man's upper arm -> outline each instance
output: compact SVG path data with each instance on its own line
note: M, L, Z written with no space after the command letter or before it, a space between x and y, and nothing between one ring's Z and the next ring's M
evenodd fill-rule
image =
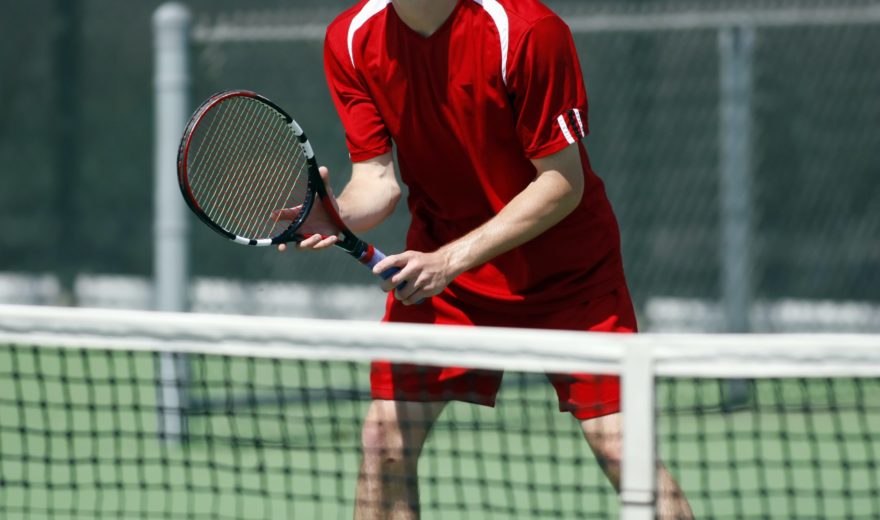
M374 182L390 184L397 186L397 182L392 155L389 151L380 155L361 161L352 163L352 179L357 179L369 182Z
M545 175L557 175L570 186L572 195L579 201L582 197L585 184L584 172L580 152L580 147L576 145L570 145L553 154L537 158L531 159L532 164L536 167L537 174L536 178Z

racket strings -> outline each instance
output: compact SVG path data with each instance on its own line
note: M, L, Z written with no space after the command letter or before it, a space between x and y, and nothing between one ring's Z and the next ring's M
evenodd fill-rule
M271 216L276 210L301 205L306 196L308 163L306 156L287 124L286 120L270 107L249 98L231 98L217 105L201 124L205 130L193 137L189 162L190 184L193 195L206 215L223 228L239 236L250 238L266 238L281 233L287 226L279 226L280 215Z
M254 181L249 186L243 198L250 202L243 205L238 223L247 234L252 235L259 233L263 236L269 233L277 226L278 218L271 218L273 212L284 207L286 186L290 185L294 190L301 185L299 181L304 169L296 167L297 160L292 166L287 159L299 157L304 155L299 145L291 138L291 134L286 122L271 112L269 116L269 123L253 134L253 138L262 146L271 152L258 155L247 173ZM267 174L258 176L258 171Z
M197 170L207 161L203 160L205 155L210 157L217 153L218 147L222 144L233 127L226 122L233 115L233 110L212 111L205 114L202 126L207 123L207 130L201 130L193 136L193 151L189 159L190 167L190 182L193 189L198 189L203 183L203 179L211 179L204 175L197 175ZM208 144L203 144L206 140Z
M267 201L268 205L252 205L245 219L257 226L265 223L270 227L269 231L277 225L279 217L272 219L271 215L275 210L283 208L286 201L285 193L287 185L297 186L303 168L296 168L296 162L292 168L288 161L304 155L299 145L282 137L290 133L286 121L277 118L272 126L266 128L266 135L274 145L272 154L266 156L264 160L259 166L265 172L278 172L274 177L267 178L265 182L256 187L256 195L251 200ZM295 175L294 179L290 178Z
M235 192L240 178L243 173L239 168L240 158L239 141L243 138L243 134L239 134L236 130L246 130L235 125L235 121L240 121L245 104L234 104L225 107L221 110L215 111L214 116L218 119L224 118L219 127L219 131L211 135L215 136L214 145L203 159L203 163L194 164L194 168L201 166L198 172L205 172L203 177L207 179L204 187L204 191L208 215L222 226L227 229L227 220L234 215L234 208L227 203L229 195Z
M205 152L198 161L195 154L191 168L198 178L193 180L194 189L199 188L204 195L205 208L211 218L223 225L225 217L232 213L232 208L225 204L229 192L234 190L241 172L238 167L238 141L243 137L235 131L244 129L236 126L235 121L242 119L243 104L231 104L227 101L222 110L214 110L211 114L219 124L215 132L206 134L211 141L210 145L202 148ZM205 179L205 183L197 184L198 179Z
M295 150L286 157L294 163L288 171L296 173L296 177L292 179L287 178L279 180L278 192L278 196L274 205L276 209L285 209L296 205L300 205L305 201L307 181L301 180L304 172L308 171L308 163L306 155L300 147L296 145ZM276 228L281 218L281 213L277 212L272 225ZM285 190L283 186L290 186L289 190Z
M260 161L269 153L277 153L279 147L271 148L264 147L265 141L260 138L272 121L264 121L254 103L249 103L248 109L254 109L249 112L248 120L251 124L246 133L241 134L245 137L239 144L238 160L235 166L240 172L241 181L231 189L226 190L225 205L234 208L227 226L242 230L240 234L247 236L255 236L251 220L252 213L255 207L259 207L260 199L260 187L266 185L261 175L267 169L260 169Z
M275 166L273 170L279 172L274 181L274 185L266 184L269 189L264 194L264 198L269 202L269 206L252 215L252 219L261 221L266 217L270 217L273 212L288 207L294 193L297 193L297 188L303 188L302 175L308 168L304 153L300 146L289 140L286 143L286 151L279 147L279 154L272 159ZM271 219L271 227L276 227L280 219L280 213L276 213L275 217ZM279 132L290 132L285 123L282 128L278 128ZM300 203L305 197L305 191L301 189L303 195L299 199ZM290 185L290 190L286 189ZM265 213L267 209L270 213Z
M244 103L245 109L243 115L247 123L236 136L237 138L230 147L232 159L230 163L235 173L231 182L220 184L221 194L218 207L225 208L225 221L220 222L226 229L235 229L239 235L251 237L256 236L253 230L243 225L247 222L244 217L253 205L260 201L254 199L254 188L262 180L255 175L256 162L259 156L265 154L266 150L256 147L255 136L262 131L266 124L259 119L260 114L256 113L255 103Z

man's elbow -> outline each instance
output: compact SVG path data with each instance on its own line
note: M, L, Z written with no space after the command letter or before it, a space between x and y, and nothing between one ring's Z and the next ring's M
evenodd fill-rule
M562 198L562 205L566 214L570 213L576 209L580 205L585 193L585 184L583 176L577 176L573 178L567 178L567 188L565 193Z
M389 199L392 210L396 207L400 200L402 196L402 191L400 187L397 183L395 183L389 187Z
M386 202L387 210L387 214L390 215L395 209L400 201L402 195L402 191L399 185L395 182L396 183L390 183L386 186L385 193Z

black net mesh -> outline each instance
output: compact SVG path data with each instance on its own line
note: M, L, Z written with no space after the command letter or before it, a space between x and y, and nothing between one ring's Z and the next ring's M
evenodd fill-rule
M361 363L190 355L188 382L175 381L186 405L180 409L162 409L156 395L161 383L154 353L6 346L0 350L0 513L5 518L346 518L352 516L361 461L361 433L369 403L369 365ZM657 380L658 455L683 490L697 518L837 518L870 519L880 515L880 412L878 379L840 377L831 379L756 379L735 386L713 378ZM418 480L389 476L419 490L422 518L618 518L618 498L572 416L557 412L556 396L543 376L507 373L495 410L457 402L448 405L432 428L418 462ZM162 416L170 413L183 417L187 432L179 439L164 439L157 428ZM426 423L418 416L401 417L402 428L424 429ZM660 479L660 519L667 489Z
M766 379L750 380L733 387L724 381L713 379L663 379L658 380L658 449L661 458L678 480L693 507L696 518L731 519L823 519L834 518L871 519L880 516L880 473L878 469L880 450L880 380L852 378L816 379Z
M0 350L0 516L7 518L203 518L208 519L351 518L361 455L361 428L369 402L369 364L189 355L189 383L174 382L185 395L185 409L162 410L156 396L161 383L154 353L4 346ZM434 425L419 461L422 518L558 518L578 516L614 518L618 501L572 417L558 412L555 394L545 377L508 373L495 410L461 403L450 404ZM161 414L183 414L188 431L179 441L163 439L157 430ZM401 423L420 428L424 425L415 419Z

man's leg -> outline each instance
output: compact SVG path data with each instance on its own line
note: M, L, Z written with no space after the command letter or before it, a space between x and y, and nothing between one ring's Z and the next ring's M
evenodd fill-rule
M586 439L601 465L603 470L615 489L620 490L620 468L622 453L622 417L617 413L592 419L581 421L581 426ZM667 469L661 465L658 469L658 499L657 506L658 518L664 520L689 520L693 518L693 514L685 496L677 483Z
M415 519L419 518L419 503L417 473L418 458L428 433L445 406L445 402L410 402L375 400L371 404L365 419L362 432L362 462L358 479L355 512L355 520L384 520Z

